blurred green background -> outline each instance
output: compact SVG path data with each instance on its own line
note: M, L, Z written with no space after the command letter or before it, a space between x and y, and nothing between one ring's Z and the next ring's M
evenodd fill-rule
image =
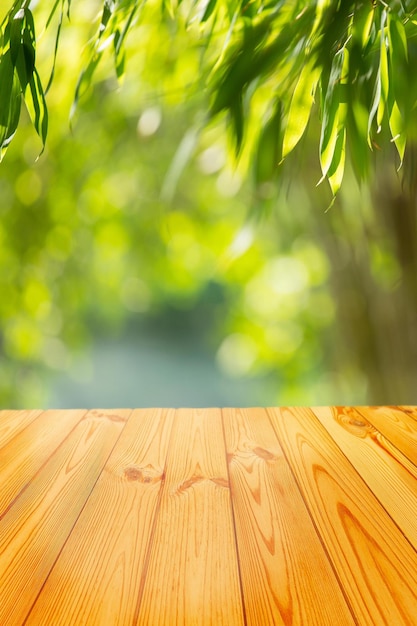
M258 163L248 150L238 164L234 161L225 121L196 132L205 98L199 70L200 48L191 28L186 34L172 21L152 20L152 4L128 42L128 70L123 83L117 82L104 59L93 88L83 95L70 129L68 118L83 58L73 54L76 42L87 40L95 5L74 7L71 23L63 29L55 80L47 96L51 117L46 151L37 159L41 145L30 123L24 120L0 168L0 400L2 408L121 406L198 406L311 404L416 403L417 297L415 206L406 197L386 153L377 154L372 184L359 187L349 170L337 202L326 212L332 198L325 184L315 187L320 177L317 154L317 129L312 125L290 164L260 181ZM46 31L38 45L41 65L47 78L52 62L54 34ZM43 13L40 4L35 13L41 25Z

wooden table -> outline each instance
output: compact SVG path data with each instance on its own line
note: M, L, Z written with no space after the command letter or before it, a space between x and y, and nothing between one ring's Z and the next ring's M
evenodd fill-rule
M0 625L104 625L281 625L320 626L417 625L417 407L346 408L323 407L319 408L227 409L142 409L134 410L0 411Z

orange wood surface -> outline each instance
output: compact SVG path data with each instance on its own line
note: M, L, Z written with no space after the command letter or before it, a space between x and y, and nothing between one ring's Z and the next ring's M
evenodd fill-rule
M417 408L408 407L335 407L248 409L145 409L49 411L0 411L0 625L99 626L222 625L235 626L417 625L417 473L416 460Z

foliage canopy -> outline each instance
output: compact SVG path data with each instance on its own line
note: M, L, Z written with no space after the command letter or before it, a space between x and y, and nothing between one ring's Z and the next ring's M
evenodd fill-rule
M359 179L366 179L373 150L391 142L395 145L399 168L407 157L407 144L411 145L416 135L415 110L417 102L417 84L413 75L417 54L417 2L413 0L394 0L388 4L380 0L294 0L290 1L232 0L101 0L97 2L97 21L94 34L88 43L89 55L75 88L73 113L80 97L93 81L95 72L103 56L112 50L116 75L121 80L126 68L126 39L142 21L150 6L158 20L168 21L190 32L191 41L201 49L201 74L210 99L204 117L204 124L221 113L229 115L237 154L246 146L256 162L257 182L269 179L281 161L293 151L304 135L310 119L314 116L320 120L319 157L323 179L328 178L333 195L337 193L342 182L347 154ZM45 27L56 29L54 57L50 76L41 80L37 67L36 1L16 0L1 22L0 54L0 157L4 154L18 128L22 98L25 103L36 131L45 145L48 123L48 110L45 94L52 83L62 28L71 17L71 0L53 0ZM262 93L262 104L256 103Z

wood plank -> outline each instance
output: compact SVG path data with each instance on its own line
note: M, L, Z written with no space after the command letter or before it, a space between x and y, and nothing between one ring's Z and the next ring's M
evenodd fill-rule
M68 540L40 594L27 620L24 625L52 624L58 626L95 624L109 626L133 624L147 548L164 478L164 470L170 432L174 414L174 410L136 410L131 416Z
M268 409L271 419L322 540L344 589L357 623L366 626L384 625L409 626L415 623L417 600L417 554L382 506L311 411L307 409Z
M240 563L245 611L248 626L257 626L266 624L299 626L354 625L354 621L312 522L302 497L275 434L265 409L236 410L224 409L223 414Z
M2 448L0 456L0 475L2 487L0 491L0 520L22 489L28 485L34 476L46 462L65 438L80 421L85 414L86 410L72 410L64 411L50 410L42 413L25 428L9 441L9 444Z
M0 410L0 455L1 453L1 448L5 446L8 442L31 423L42 411L40 410Z
M417 467L394 446L353 407L312 407L313 412L346 456L411 543L417 550Z
M399 410L404 412L411 417L416 420L417 420L417 406L415 405L398 405L396 408Z
M395 407L361 407L356 409L382 434L407 457L413 463L417 466L417 424L415 419L403 411Z
M108 412L90 411L76 426L16 500L0 521L0 623L4 626L21 626L30 610L77 519L125 423L128 412Z
M189 624L194 625L238 626L245 624L241 602L237 559L220 409L190 410L183 409L177 411L167 460L165 484L163 490L160 509L149 555L149 564L141 593L137 624L145 626L171 626Z

